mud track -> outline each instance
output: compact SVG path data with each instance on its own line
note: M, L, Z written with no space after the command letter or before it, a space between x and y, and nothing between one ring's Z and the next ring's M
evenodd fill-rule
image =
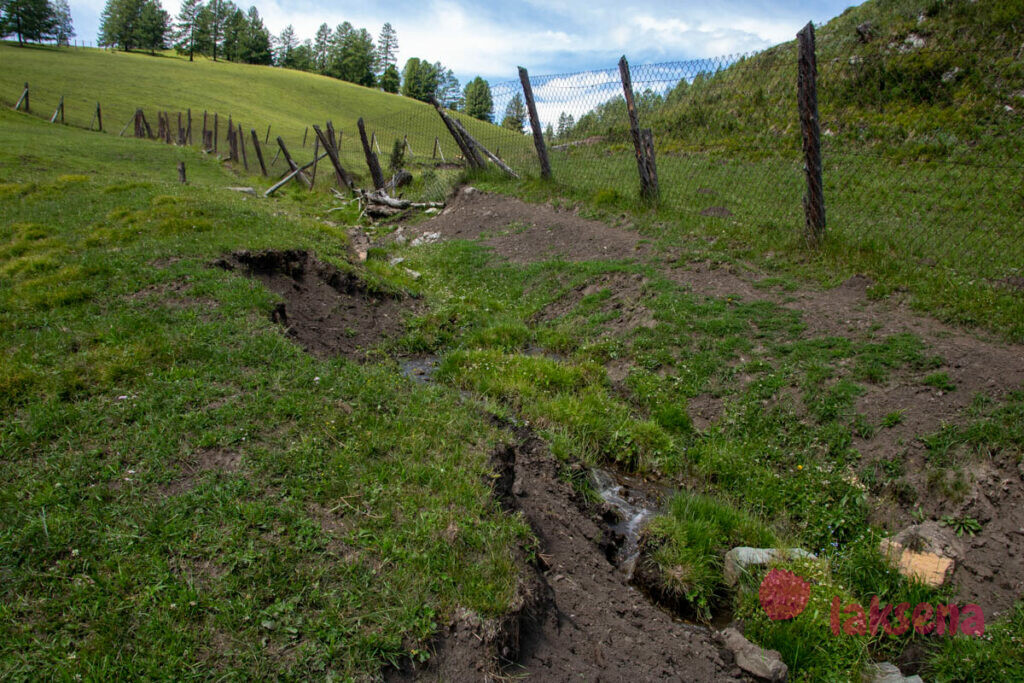
M620 681L657 680L690 681L746 680L710 629L677 621L628 584L626 576L608 558L614 554L615 541L600 509L591 507L560 474L560 466L543 441L525 428L515 428L511 442L498 448L493 455L496 475L494 494L507 511L521 513L531 526L538 540L538 551L532 563L522 556L521 582L514 607L518 611L502 620L484 620L465 612L457 614L435 643L435 654L424 668L390 672L390 680L494 680L512 677L541 681Z

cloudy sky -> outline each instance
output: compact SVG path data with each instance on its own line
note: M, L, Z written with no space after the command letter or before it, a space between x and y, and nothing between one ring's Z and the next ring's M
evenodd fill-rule
M526 66L532 74L561 73L612 66L623 53L635 64L748 52L790 39L806 21L824 22L859 0L731 0L705 1L653 0L633 9L615 0L506 0L497 4L468 0L393 0L389 2L350 3L322 0L259 0L255 3L272 33L278 33L290 22L302 38L311 38L322 21L334 26L346 20L377 35L383 22L390 21L397 31L400 46L399 65L412 56L443 63L453 69L462 82L479 74L493 81L514 80L516 65ZM95 41L104 0L69 0L79 39ZM163 0L164 8L173 15L178 11L180 0ZM235 1L246 9L251 0Z

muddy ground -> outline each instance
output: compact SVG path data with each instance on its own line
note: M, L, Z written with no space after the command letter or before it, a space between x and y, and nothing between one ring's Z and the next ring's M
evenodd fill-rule
M273 312L272 319L284 327L288 335L310 352L319 356L339 356L358 358L387 338L400 334L403 328L403 316L414 304L408 299L392 293L375 291L352 272L344 272L332 265L321 261L308 252L299 250L239 252L218 260L214 265L227 270L237 270L260 281L285 300Z

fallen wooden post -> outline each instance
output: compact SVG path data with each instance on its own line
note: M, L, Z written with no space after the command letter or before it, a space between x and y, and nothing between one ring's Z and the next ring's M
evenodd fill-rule
M298 167L285 176L284 178L267 190L264 194L265 197L268 197L290 181L295 177L303 173L303 171L311 166L316 162L328 156L326 152L317 158L300 168Z
M298 171L298 176L309 188L313 187L309 180L302 171L302 170L294 161L288 151L282 137L278 136L277 141L280 149L287 163L292 170L293 171Z
M254 128L251 131L251 136L253 144L260 167L262 175L265 177L267 176L267 171L257 133Z
M541 172L541 177L547 179L551 177L551 169L546 147L546 144L537 111L531 83L526 68L518 67L519 74L528 110L535 147L537 151Z
M353 189L353 181L347 172L342 166L338 157L337 152L328 140L327 136L324 133L317 125L313 125L314 132L318 137L334 167L338 179L345 184L350 191Z
M452 119L448 117L441 106L433 97L431 101L449 132L462 152L463 157L471 168L483 168L483 162L461 135L459 131L455 126Z
M378 160L371 147L366 135L363 119L360 117L357 122L357 125L367 165L370 171L375 190L381 189L384 185L384 178Z
M509 167L498 157L484 147L471 136L457 119L452 118L452 122L460 134L464 136L471 148L481 153L507 174L514 178L519 179L519 174Z

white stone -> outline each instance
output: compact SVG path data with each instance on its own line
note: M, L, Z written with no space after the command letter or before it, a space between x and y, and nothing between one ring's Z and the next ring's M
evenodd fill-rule
M739 668L757 677L776 683L784 682L788 675L788 668L777 651L764 649L747 640L738 630L730 627L721 632L722 637L726 647L732 652Z
M805 550L798 548L781 549L767 548L736 547L726 553L724 560L724 579L727 585L732 586L736 585L742 575L746 573L751 567L767 565L779 559L787 557L794 557L810 559L816 559L815 555Z

